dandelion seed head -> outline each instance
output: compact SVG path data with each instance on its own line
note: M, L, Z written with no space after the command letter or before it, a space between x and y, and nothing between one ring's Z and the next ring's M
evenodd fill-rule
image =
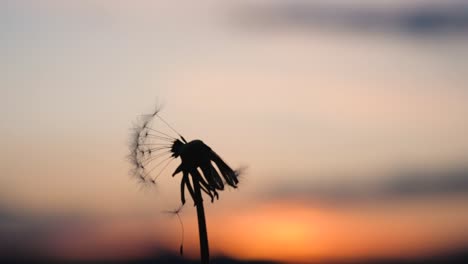
M145 184L152 183L154 186L155 180L164 170L169 164L172 158L171 156L170 149L173 144L173 142L178 136L166 122L160 120L161 118L157 115L162 108L158 107L151 114L141 115L137 118L137 120L133 125L129 147L130 147L130 151L129 160L132 166L131 174L140 179L139 182Z
M130 143L129 145L131 153L135 152L139 147L139 137L141 130L141 128L134 126L132 130L132 131L130 139Z
M140 190L144 191L148 191L154 188L155 184L153 184L150 180L146 180L144 181L139 183L140 187Z
M145 184L146 179L145 178L141 171L142 170L137 167L133 167L129 172L130 176L134 179L135 179L137 183L142 185Z
M143 182L146 182L147 180L144 176L143 174L139 173L138 174L138 179Z
M163 108L163 104L159 103L158 102L155 106L155 108L152 114L153 117L157 115L162 109Z
M132 165L134 166L132 167L138 167L138 163L139 164L137 159L135 154L134 156L132 152L131 154L127 155L127 159L131 164Z
M233 170L226 162L201 140L188 141L159 114L162 108L158 105L150 115L141 115L135 125L131 136L129 161L132 165L131 174L139 183L142 190L156 190L159 196L159 191L163 192L168 188L165 182L166 178L158 179L174 159L180 160L179 164L175 169L173 176L181 172L180 183L180 197L181 205L174 210L164 212L177 216L181 226L181 239L180 254L183 254L184 231L180 213L186 201L186 190L190 195L195 205L203 211L203 200L202 196L206 195L210 197L212 202L219 199L219 191L224 191L226 185L232 188L237 188L240 176L244 174L246 167ZM158 187L164 183L164 189Z

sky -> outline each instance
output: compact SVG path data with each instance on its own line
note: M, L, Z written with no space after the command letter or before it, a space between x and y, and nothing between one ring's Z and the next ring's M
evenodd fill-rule
M142 115L162 106L161 115L188 140L201 139L235 168L246 168L241 175L239 188L221 192L219 201L206 205L211 254L244 260L259 259L289 262L366 259L375 257L410 258L430 255L468 247L468 165L468 104L468 2L462 0L332 1L208 1L187 2L171 1L114 1L0 0L0 145L0 258L25 254L33 256L69 260L115 260L147 257L169 252L178 253L182 230L176 217L163 211L175 209L179 203L178 180L168 169L154 188L141 187L129 174L132 165L127 161L132 129ZM195 208L188 202L180 212L184 225L184 247L188 258L198 258L198 236Z

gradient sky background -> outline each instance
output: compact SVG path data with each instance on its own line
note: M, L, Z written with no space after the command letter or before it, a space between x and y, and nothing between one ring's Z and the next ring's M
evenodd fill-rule
M127 175L131 165L126 160L132 124L140 114L150 113L158 102L164 104L162 115L188 139L201 138L234 167L248 166L238 189L220 193L220 200L206 207L210 244L213 253L244 259L268 259L285 261L422 256L468 246L468 117L468 2L459 0L334 1L122 1L0 0L0 145L0 257L15 254L89 260L143 257L165 251L178 252L181 231L176 218L160 211L174 208L180 198L162 183L154 190L143 190ZM186 232L185 246L188 256L198 257L196 220L194 207L186 206L182 212ZM169 170L165 178L173 183Z

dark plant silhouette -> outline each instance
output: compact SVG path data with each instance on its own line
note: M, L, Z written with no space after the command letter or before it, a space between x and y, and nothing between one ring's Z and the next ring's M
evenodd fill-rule
M186 188L192 198L197 211L200 244L201 258L201 263L209 263L209 250L206 224L202 193L203 192L210 197L211 202L219 198L218 191L224 190L226 184L231 187L237 188L239 171L235 171L228 165L208 146L202 140L194 140L189 142L166 122L159 114L159 108L153 114L142 117L142 123L136 127L132 139L130 159L134 166L132 173L143 183L154 183L171 161L180 157L181 161L180 165L173 172L172 176L182 173L180 188L181 202L183 206L186 202L185 193ZM164 132L162 126L155 126L156 121L161 121L159 122L171 131L169 132ZM180 250L182 255L183 250L182 245ZM178 136L171 136L175 133ZM154 175L154 171L158 172Z

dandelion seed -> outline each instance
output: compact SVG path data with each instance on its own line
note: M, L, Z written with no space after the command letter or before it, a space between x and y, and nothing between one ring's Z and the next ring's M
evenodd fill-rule
M167 213L169 214L176 215L178 219L181 229L181 244L179 248L179 252L181 256L183 256L183 252L184 236L184 227L183 222L180 216L180 213L183 207L183 205L180 205L179 207L174 210L170 211L163 211L163 213Z

